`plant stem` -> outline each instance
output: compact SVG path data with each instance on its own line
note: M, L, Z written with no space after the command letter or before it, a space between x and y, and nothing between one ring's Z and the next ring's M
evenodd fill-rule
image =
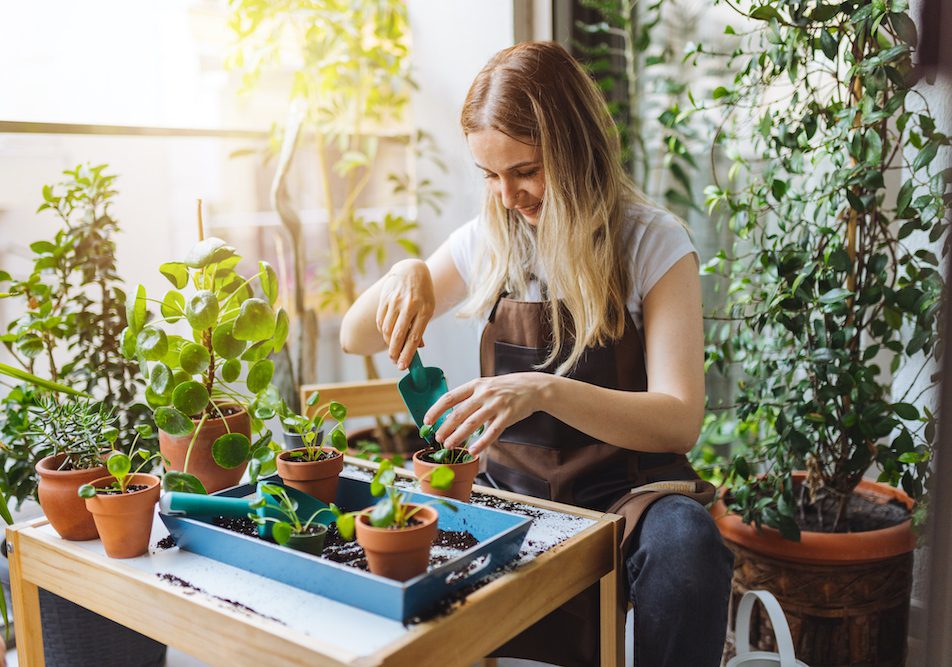
M187 450L182 472L187 473L188 469L188 465L194 444L196 441L199 433L207 418L207 413L203 412L202 416L199 422L196 426Z

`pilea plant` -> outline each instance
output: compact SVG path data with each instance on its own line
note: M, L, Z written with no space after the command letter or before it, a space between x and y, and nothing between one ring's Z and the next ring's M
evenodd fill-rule
M360 511L344 513L335 506L330 506L337 516L338 530L343 538L348 540L353 539L355 532L355 522L360 515L367 515L372 526L379 528L405 529L409 522L421 507L438 503L455 512L457 508L452 504L441 499L436 499L422 503L408 504L406 494L395 487L396 473L390 461L385 460L380 463L371 483L371 494L376 497L384 496L374 506ZM452 484L454 473L448 467L440 466L432 473L431 484L437 488L446 489Z
M933 163L938 150L950 143L917 90L912 55L918 37L905 0L849 0L843 2L760 0L730 5L746 17L733 54L735 79L712 93L739 121L724 128L734 163L728 179L708 189L708 204L725 212L738 241L733 249L720 253L707 268L730 278L731 301L708 351L709 364L743 366L736 402L736 432L757 434L750 446L736 453L727 472L733 508L748 522L776 527L787 538L797 539L805 511L816 514L824 531L840 530L854 489L872 464L879 466L879 480L901 486L914 498L921 498L935 441L936 419L929 405L928 386L896 391L891 374L904 367L925 378L941 349L937 317L944 285L934 250L945 233L950 174ZM806 470L805 484L795 487L792 472ZM895 174L896 188L887 182Z
M151 454L146 450L138 449L131 456L121 452L115 452L107 459L106 464L107 469L114 479L111 485L107 487L96 487L91 484L84 484L78 488L78 495L83 498L90 498L95 496L99 493L114 493L123 494L127 492L131 474L139 473L161 456L157 454ZM133 472L132 465L133 459L141 459L137 468Z
M161 300L149 299L141 284L127 302L128 327L123 334L122 351L129 357L138 359L148 379L145 398L155 411L156 426L172 436L192 435L182 473L188 473L188 461L198 435L208 420L223 419L229 405L248 407L253 416L256 400L269 388L275 365L267 356L283 347L288 334L288 316L282 308L272 309L279 293L276 272L267 262L260 262L256 273L246 279L234 270L241 259L234 248L216 237L199 240L183 261L165 262L158 268L173 286ZM274 458L268 450L269 437L258 440L253 448L248 434L227 432L212 443L212 457L222 468L234 468L255 457ZM164 487L195 491L197 480L169 472L164 479ZM186 324L192 334L188 338L164 331L179 323ZM159 303L161 317L148 321L147 306L147 302ZM252 419L254 432L264 430L260 419ZM265 298L256 297L252 285L259 286ZM244 372L243 387L237 383Z
M260 526L272 522L271 531L272 537L279 545L286 545L294 535L306 535L311 533L314 522L322 513L327 513L337 516L341 511L334 511L337 506L322 507L313 512L305 521L298 514L298 504L290 498L285 488L279 485L262 483L259 488L259 493L269 495L278 501L276 508L287 520L278 519L273 517L262 516L257 513L249 513L247 517ZM250 506L253 510L263 507L267 504L267 499L263 496Z
M294 413L286 404L282 403L280 417L282 425L290 432L300 437L304 445L303 451L291 451L288 456L293 460L310 462L319 460L322 447L330 444L339 451L347 451L347 439L343 423L347 415L347 408L339 402L332 401L322 410L316 410L309 416ZM329 416L338 422L319 442L318 438L324 423ZM259 418L267 419L274 415L273 410L267 406L259 406L256 413ZM313 392L306 401L307 408L312 408L318 404L320 396L319 392Z
M419 428L420 436L428 443L436 448L435 450L427 453L426 458L435 463L448 464L458 464L473 461L475 457L470 453L466 447L458 448L449 448L443 447L441 443L436 442L434 436L434 426L425 424ZM483 427L481 425L477 432L472 435L470 440L477 438L482 432Z

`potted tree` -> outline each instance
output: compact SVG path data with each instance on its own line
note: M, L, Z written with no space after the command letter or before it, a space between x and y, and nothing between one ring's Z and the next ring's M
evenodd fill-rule
M301 440L303 447L283 451L277 457L276 465L279 476L288 486L309 494L329 504L335 501L339 476L344 464L343 452L348 448L343 422L347 414L346 406L332 400L323 410L316 408L319 400L319 393L315 392L308 398L306 406L311 416L296 415L285 407L281 419L283 426ZM338 422L322 439L318 439L323 432L322 427L328 415Z
M393 579L404 581L424 572L428 567L430 550L437 533L438 513L431 505L438 502L452 511L458 511L455 506L441 499L420 504L406 502L406 494L395 488L396 474L389 461L382 461L371 483L371 493L375 496L383 496L377 504L358 512L342 513L334 506L339 533L347 540L355 538L365 552L371 572ZM446 468L434 475L434 483L440 484L440 477L453 479Z
M147 318L147 295L141 284L127 302L128 327L123 334L122 348L127 357L139 359L144 371L148 370L147 402L153 407L162 455L171 463L162 483L168 488L209 493L237 484L252 457L268 455L268 437L251 445L252 425L260 432L264 425L247 410L269 388L275 365L267 356L283 347L288 333L288 319L284 309L272 310L278 295L277 274L267 262L260 262L257 273L246 279L234 270L241 258L233 247L214 237L200 240L182 261L164 262L159 269L174 287L159 300L161 317L150 322ZM166 332L164 328L182 321L192 330L189 338ZM263 292L264 298L255 297L252 287L255 283ZM189 297L182 292L189 288ZM244 373L242 385L237 384Z
M470 498L474 481L479 469L479 457L471 454L466 447L456 448L445 448L438 443L434 444L432 435L433 427L425 424L419 431L420 435L430 446L414 453L413 458L414 473L420 483L422 490L426 493L448 497L465 502ZM453 472L453 479L448 487L440 483L438 487L433 484L433 476L442 466ZM478 437L480 431L473 437Z
M943 282L932 247L944 234L949 175L932 166L937 149L950 143L913 89L916 31L905 2L790 3L770 0L737 5L758 30L738 32L734 82L712 94L740 116L733 130L718 139L734 160L730 179L708 189L708 205L724 212L738 243L707 266L730 279L730 301L709 347L709 364L723 368L733 364L743 368L732 415L737 436L749 443L735 451L726 474L727 492L714 514L736 556L734 592L768 588L791 616L798 656L810 665L853 664L901 665L904 659L915 538L909 518L914 501L921 500L935 440L935 421L926 392L936 378L908 390L897 389L891 374L907 368L926 377L940 347L937 319ZM872 469L879 483L863 478Z

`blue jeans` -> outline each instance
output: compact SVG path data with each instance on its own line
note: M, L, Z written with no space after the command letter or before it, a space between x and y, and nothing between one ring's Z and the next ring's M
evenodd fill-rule
M630 599L633 605L635 667L717 667L720 663L724 645L734 556L723 542L714 521L702 505L684 496L670 495L655 501L645 513L634 536L633 546L625 559Z

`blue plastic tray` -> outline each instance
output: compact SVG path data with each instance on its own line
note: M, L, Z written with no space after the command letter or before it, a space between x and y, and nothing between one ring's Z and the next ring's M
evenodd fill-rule
M403 622L431 609L445 596L501 567L516 557L532 520L511 513L449 500L459 509L456 513L437 503L433 506L439 511L439 529L470 532L480 543L445 563L404 583L214 526L211 517L185 517L160 513L160 517L176 541L178 547L334 600ZM344 472L341 476L336 499L338 506L350 510L362 509L379 500L371 495L369 481L348 478ZM216 494L228 497L243 497L256 492L253 485L241 485L220 491ZM411 502L424 502L433 498L428 494L407 492ZM281 480L275 476L266 480L281 485Z

